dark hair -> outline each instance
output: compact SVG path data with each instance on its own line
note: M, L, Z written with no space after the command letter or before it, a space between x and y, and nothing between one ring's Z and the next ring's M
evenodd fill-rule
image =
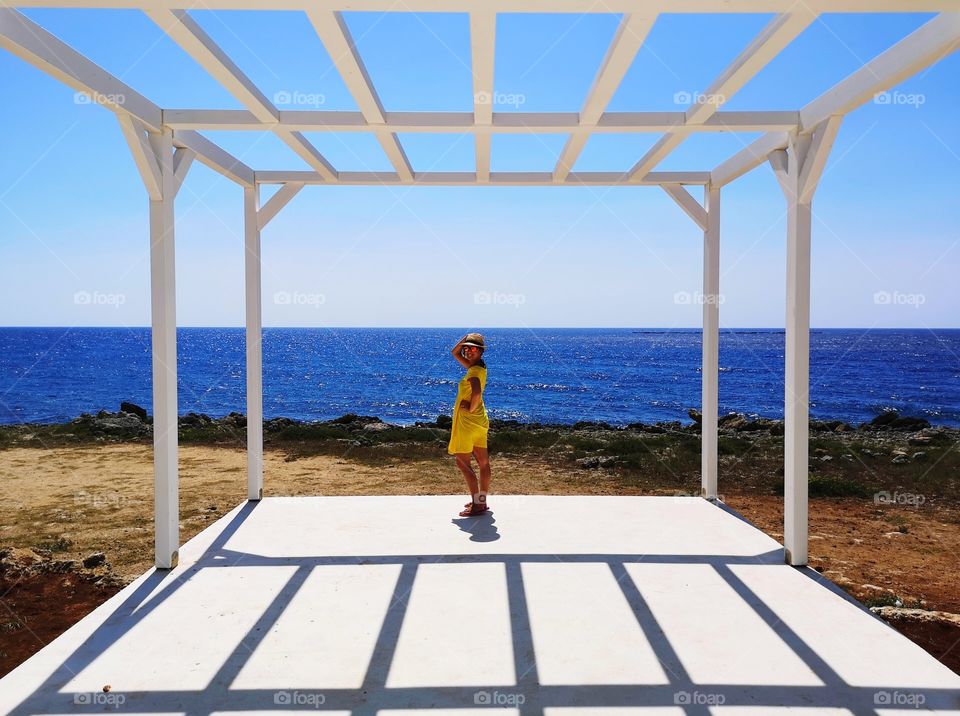
M481 367L486 368L486 365L482 358L479 358L475 364Z

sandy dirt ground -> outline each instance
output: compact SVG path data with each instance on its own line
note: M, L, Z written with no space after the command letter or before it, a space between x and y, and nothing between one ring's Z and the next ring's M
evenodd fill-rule
M0 547L45 550L57 560L81 560L95 552L105 552L108 565L98 569L129 580L152 567L152 448L144 445L116 444L99 446L38 449L18 447L0 451L0 472L5 498L0 504ZM891 604L960 613L960 508L929 503L918 507L880 504L861 498L810 498L810 564L868 605ZM386 458L377 466L326 455L293 458L279 449L265 452L265 491L266 495L451 494L466 490L450 458L413 461ZM245 452L234 448L180 446L181 541L185 541L245 499ZM596 470L559 468L541 459L500 456L494 459L490 503L495 506L496 494L651 494L651 489L625 488L615 475ZM739 493L722 484L720 490L728 504L775 539L782 540L782 497ZM956 670L960 667L960 630L940 632L924 646ZM50 584L23 595L19 614L42 613L50 598ZM23 658L24 648L35 650L47 637L27 638L22 648L0 644L8 662ZM18 630L15 618L0 625L0 638L11 645L10 634ZM116 586L105 588L99 598L83 592L90 608L116 590ZM75 621L84 610L71 609L69 619ZM2 599L15 583L8 579ZM460 508L461 501L451 503L451 512Z

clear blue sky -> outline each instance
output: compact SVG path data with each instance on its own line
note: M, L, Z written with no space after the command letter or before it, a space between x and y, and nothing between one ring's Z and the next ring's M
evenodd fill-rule
M701 289L701 233L659 188L577 188L313 187L302 191L264 232L264 325L375 326L699 326L700 306L682 299ZM0 127L5 138L0 167L0 325L149 325L148 215L146 194L111 111L74 101L74 91L0 49ZM814 202L812 323L816 326L960 327L960 52L895 88L920 101L864 106L845 119ZM351 13L346 16L386 110L472 110L468 16ZM578 111L620 17L616 15L506 15L497 19L497 111ZM243 325L242 190L197 163L177 200L178 325ZM241 108L239 104L143 15L135 11L34 10L28 16L163 107ZM764 165L723 190L721 272L722 326L773 326L784 323L785 222L783 198L769 168ZM357 109L302 13L197 11L192 15L267 95L286 109ZM930 15L824 15L723 108L733 110L797 109L927 20ZM771 18L767 15L667 16L660 18L608 109L615 111L682 110L676 96L702 91ZM566 138L561 135L495 136L491 163L494 170L551 169ZM415 170L473 170L473 140L459 135L400 136ZM274 136L210 131L208 135L255 169L306 169L305 164ZM710 170L756 135L712 134L691 137L658 170ZM652 134L596 137L586 146L576 170L626 170L659 136ZM372 135L308 135L339 170L391 169Z

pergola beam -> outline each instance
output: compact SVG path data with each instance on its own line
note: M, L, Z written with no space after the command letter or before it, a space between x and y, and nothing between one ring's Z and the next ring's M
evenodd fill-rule
M368 125L372 125L379 143L399 176L405 180L412 179L413 171L396 134L386 127L384 110L344 19L339 12L314 9L307 10L307 15Z
M960 13L945 13L935 17L870 61L857 71L804 106L799 112L801 132L808 133L831 116L842 116L870 101L879 93L887 90L928 67L956 49L960 40ZM785 132L775 132L759 138L732 157L716 167L711 173L711 184L723 186L767 161L768 155L775 150L786 148L790 136Z
M474 125L472 112L386 112L384 125L370 125L358 111L300 110L281 110L277 121L260 121L249 110L193 109L165 109L163 113L163 123L175 129L252 131L257 130L368 132L384 129L396 132L457 133L471 132L479 136L500 133L556 133L719 132L789 131L797 129L800 119L798 111L718 111L700 124L685 124L685 112L604 112L594 124L580 121L576 112L493 112L491 123Z
M260 123L259 129L273 129L278 137L310 166L331 181L335 180L336 172L316 148L298 132L290 130L284 131L278 126L279 112L273 104L185 10L145 10L146 15L219 83L245 106L250 116Z
M277 117L277 110L230 58L185 10L172 9L146 9L145 14L231 94L235 97L255 116L262 121L275 121Z
M803 31L816 18L816 14L802 5L788 13L774 18L764 29L733 61L686 112L686 124L702 123L708 119L741 88ZM663 136L631 169L631 175L641 179L656 166L689 136L689 130L684 130Z
M479 127L488 128L493 124L494 88L494 73L496 14L488 11L476 11L470 13L470 32L474 101L474 106L471 124ZM483 183L489 182L491 155L491 137L489 131L475 132L475 162L477 181Z
M642 182L631 181L626 173L608 172L572 172L563 186L595 185L599 186L622 185L641 185L658 186L666 184L704 185L709 182L710 172L653 172ZM475 172L416 172L411 179L402 180L395 172L339 172L337 184L344 185L409 184L424 185L472 185L478 183ZM552 172L492 172L488 183L503 186L555 186ZM292 182L300 182L306 184L320 184L327 183L318 173L309 171L256 171L255 179L258 184L284 184Z
M581 109L578 120L579 125L596 125L614 95L656 20L656 14L629 13L622 18ZM554 182L563 183L572 170L590 135L585 132L576 132L569 137L554 168Z
M79 92L88 96L91 102L104 106L116 113L134 116L150 131L159 132L162 125L162 113L159 107L16 10L9 8L0 8L0 46L30 64Z
M254 181L254 172L250 167L197 132L188 130L178 130L173 133L174 146L187 148L195 152L197 160L212 169L242 186L252 186Z
M692 14L709 13L735 14L744 13L787 13L796 9L797 0L725 0L719 3L714 0L650 0L644 3L644 9L653 12ZM636 10L637 0L606 0L602 3L585 3L574 0L556 0L548 4L541 0L484 0L483 10L499 13L628 13ZM956 0L806 0L805 5L816 12L861 13L945 12L956 10ZM402 4L392 0L349 0L350 11L385 12L448 12L469 13L477 8L477 0L406 0ZM179 9L184 7L184 0L17 0L17 7L143 9ZM256 0L204 0L202 8L212 10L250 10L263 9L263 3ZM270 10L308 11L317 7L317 0L271 0Z
M800 112L801 131L810 131L831 115L844 115L870 101L879 93L886 91L941 59L955 50L960 42L960 12L942 13L930 20L912 33L871 60L833 87L803 107ZM960 4L953 9L960 9Z

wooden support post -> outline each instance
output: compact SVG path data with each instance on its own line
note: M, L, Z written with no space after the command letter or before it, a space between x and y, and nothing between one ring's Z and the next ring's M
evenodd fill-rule
M719 290L720 272L719 254L720 204L720 189L709 185L705 189L706 226L703 235L703 293L702 366L701 374L702 388L701 436L702 442L701 468L702 496L708 499L716 499L718 486L718 409L719 387L719 305L721 301Z
M817 126L812 134L790 136L787 148L770 153L769 160L784 193L788 205L785 344L784 449L784 535L785 561L798 567L808 563L808 492L810 321L812 199L839 127L841 116L832 116Z
M173 133L168 127L160 133L150 134L149 139L159 171L160 198L150 198L150 250L154 463L155 511L155 565L161 569L171 569L177 565L179 544L177 367L174 214L176 183L173 164Z
M247 466L248 500L260 500L263 495L263 408L262 355L262 307L261 284L262 279L259 213L259 186L244 188L245 308L246 344Z

